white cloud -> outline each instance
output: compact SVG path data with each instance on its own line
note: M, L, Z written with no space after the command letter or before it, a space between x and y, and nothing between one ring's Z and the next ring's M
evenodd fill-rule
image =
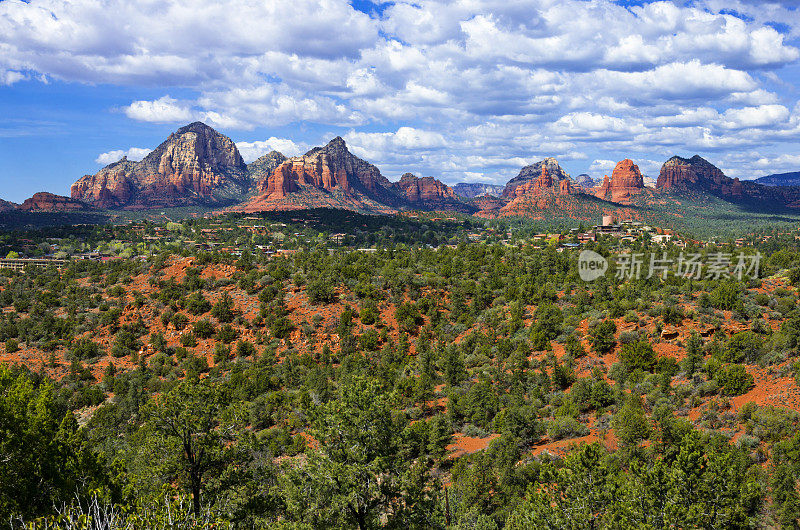
M787 108L781 105L764 105L757 107L749 107L734 109L728 109L723 115L723 127L733 129L773 126L786 121L790 114Z
M444 137L439 133L407 127L400 127L396 132L376 133L367 133L351 131L344 135L345 140L352 151L360 156L370 159L384 158L399 150L425 151L435 148L445 147L447 143Z
M221 0L217 1L83 0L0 0L0 86L35 79L149 88L146 96L134 96L123 110L126 117L143 122L181 124L198 119L226 131L291 126L299 132L291 140L265 134L266 140L238 144L247 159L274 148L294 155L308 148L303 142L320 130L350 130L345 136L355 152L391 172L413 169L454 179L472 173L500 180L523 164L548 155L592 165L628 152L654 157L695 150L749 149L790 150L800 137L800 111L789 112L797 100L792 75L799 55L800 10L753 0L697 0L687 3L662 1L627 7L611 0L400 0L385 3L382 14L371 17L344 0Z
M245 161L249 163L264 155L271 151L277 151L288 157L296 156L308 151L311 148L306 144L301 142L297 143L290 139L271 137L266 140L250 142L242 141L235 143Z
M95 162L104 166L121 160L124 156L133 161L139 161L146 157L152 150L149 149L133 147L126 150L114 150L102 153L95 159Z
M160 123L183 122L192 121L194 114L190 108L167 95L153 101L135 101L124 109L125 113L129 118L140 121Z
M9 86L19 81L28 79L28 76L20 72L11 70L5 71L0 71L0 85L5 85Z
M598 159L592 162L589 167L589 173L593 174L600 172L610 173L613 169L617 162L612 160Z

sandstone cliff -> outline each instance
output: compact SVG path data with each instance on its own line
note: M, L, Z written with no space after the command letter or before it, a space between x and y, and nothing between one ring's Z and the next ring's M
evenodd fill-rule
M362 193L375 200L388 203L397 203L396 197L391 191L391 184L380 172L377 167L351 154L342 138L336 137L323 147L316 147L304 155L286 160L274 170L272 177L259 183L259 192L267 194L269 198L281 198L290 193L309 186L328 191L339 190L349 193Z
M724 192L731 185L732 179L728 178L721 170L698 155L694 155L690 160L674 156L662 165L656 185L659 189L702 189L708 191Z
M80 211L90 209L85 203L63 196L56 195L48 192L38 192L26 200L16 208L25 211L56 212Z
M302 156L289 158L275 168L271 175L258 183L256 196L237 208L247 211L279 209L298 209L310 207L329 207L368 211L387 212L404 205L406 201L380 172L378 168L350 153L342 137L336 137L323 147L316 147Z
M256 183L257 185L271 177L275 169L288 159L282 153L273 150L247 165L247 172L252 182Z
M557 182L565 179L569 179L569 175L562 169L555 158L548 157L543 160L522 168L519 174L508 182L503 191L502 196L510 199L515 197L515 191L517 187L525 183L539 179L542 173L542 167L546 170L547 175L554 181Z
M596 190L595 195L599 198L615 202L626 203L630 202L631 198L645 188L643 177L637 165L631 159L624 159L616 164L610 179L605 174L603 182L600 187Z
M450 187L433 177L417 177L410 173L405 173L399 181L393 184L394 189L413 207L428 210L452 210L470 213L476 211L476 207L462 202Z
M0 212L15 210L19 205L18 204L0 199Z
M794 208L800 207L800 187L789 186L773 187L767 186L751 181L744 181L726 176L720 169L698 155L688 159L675 156L663 164L656 184L658 189L667 191L706 192L729 201L770 209L789 207Z
M168 206L229 204L241 199L251 188L246 166L233 141L203 123L195 122L178 130L140 162L129 161L125 158L104 168L95 175L86 175L75 183L71 189L71 197L102 208L128 208L137 209Z

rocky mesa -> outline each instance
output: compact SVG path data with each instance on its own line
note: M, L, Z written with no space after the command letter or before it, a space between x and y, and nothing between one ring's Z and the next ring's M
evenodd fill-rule
M395 189L410 205L429 210L453 210L465 212L473 212L477 209L462 202L450 187L433 177L417 177L410 173L405 173L398 182L392 184Z
M50 212L61 212L80 211L89 209L88 205L80 201L67 197L58 195L48 192L37 192L17 207L18 210L27 211Z
M323 147L317 147L301 156L288 159L278 165L270 175L260 181L257 186L257 196L250 202L251 206L259 202L266 204L279 201L286 198L291 194L302 191L335 193L348 196L355 200L364 199L378 202L390 206L398 206L402 201L392 188L391 182L383 176L378 168L350 153L342 137L336 137ZM319 206L314 203L307 206Z

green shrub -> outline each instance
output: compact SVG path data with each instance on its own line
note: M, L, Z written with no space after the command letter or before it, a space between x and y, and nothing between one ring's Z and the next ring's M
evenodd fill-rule
M235 340L238 336L238 332L229 324L223 324L217 332L217 339L225 344L229 344Z
M638 369L650 372L654 370L657 361L655 352L651 344L645 340L638 340L638 341L626 344L623 344L620 354L620 359L629 371L633 371Z
M70 359L77 360L84 360L100 356L101 352L100 346L88 337L84 337L77 340L70 349L68 355ZM128 344L125 345L127 348Z
M602 355L611 351L614 347L616 343L614 336L616 329L616 325L613 320L606 320L592 327L589 331L589 340L595 352Z
M552 420L547 423L547 433L549 437L555 440L585 436L589 433L589 429L585 425L581 424L578 420L570 416L562 416Z
M236 347L236 355L241 358L246 357L251 357L256 355L257 351L255 347L252 343L242 340L238 340Z
M754 363L760 358L763 353L765 339L752 331L743 331L734 334L729 339L723 352L723 358L726 362L737 363L745 362L750 363Z
M206 319L197 321L193 326L192 331L194 335L200 338L205 339L212 337L215 333L215 328L212 322Z
M201 293L196 292L189 296L186 302L186 310L193 315L199 315L208 312L212 307L210 303L205 299Z
M337 299L334 289L329 281L322 279L316 279L308 284L306 288L306 294L308 297L310 303L317 305L327 304L331 303Z
M754 386L754 379L747 371L743 365L737 364L733 364L718 370L715 378L723 394L732 396L744 394Z
M189 320L187 316L181 313L176 313L172 316L171 321L175 329L180 331L184 329L188 323Z
M188 333L184 333L180 338L180 342L182 346L187 347L197 347L197 339L195 335L191 332Z

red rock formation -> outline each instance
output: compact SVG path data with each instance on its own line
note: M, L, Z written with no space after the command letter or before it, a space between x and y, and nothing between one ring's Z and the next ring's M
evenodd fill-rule
M483 195L473 199L472 203L481 213L480 215L486 217L493 217L507 204L508 200L501 197L497 197L488 195Z
M47 192L38 192L18 206L18 210L32 211L53 212L76 211L87 209L87 205L79 201L66 197Z
M260 182L258 187L258 191L265 195L269 199L279 199L283 198L288 194L298 190L299 186L295 183L301 180L306 181L305 172L302 163L297 164L293 163L282 163L265 179Z
M439 200L445 198L456 199L456 195L449 187L433 177L423 177L419 178L409 172L401 176L401 180L393 185L409 202L420 202L428 200Z
M732 179L724 174L721 170L698 155L688 159L675 156L664 163L659 174L656 187L661 190L675 190L687 192L706 192L724 199L740 203L747 203L756 207L785 207L796 208L800 207L800 187L787 186L779 187L771 187L762 185L752 181L741 181L737 178Z
M132 162L125 158L104 168L95 175L86 175L72 185L71 197L104 208L143 208L161 206L175 206L197 204L219 204L230 203L242 198L250 189L251 183L247 174L247 167L232 140L199 121L178 130L140 162Z
M18 204L0 199L0 212L15 210L19 205Z
M612 173L611 180L606 174L602 184L595 193L597 197L609 201L626 203L636 194L644 188L643 177L637 165L631 159L626 159L617 163Z
M413 207L429 210L453 210L471 213L477 209L473 206L468 205L461 201L451 188L433 177L423 177L419 178L409 172L401 176L401 180L393 184L394 189Z
M721 191L729 187L729 179L723 172L700 156L696 155L689 159L674 156L662 165L656 185L660 189L699 189Z
M377 167L351 154L342 138L337 137L323 147L316 147L304 155L288 159L275 168L268 177L258 183L256 196L234 208L243 211L290 210L307 208L326 207L385 213L409 206L409 202L399 193L397 188L382 175Z
M568 180L562 180L559 184L559 194L562 195L569 195L572 193L572 189L571 182Z
M595 195L600 198L610 200L611 196L611 183L609 179L608 175L604 175L604 179L598 191Z
M552 177L548 174L547 170L546 165L542 165L541 174L538 180L538 187L543 188L549 188L553 186L553 181Z
M263 200L278 200L304 188L313 188L326 191L336 191L352 195L361 194L370 199L392 206L398 205L401 201L392 188L392 184L381 174L377 167L351 154L348 150L342 137L337 137L323 147L317 147L302 156L288 159L277 167L269 178L262 180L258 185L258 191Z
M644 188L644 184L642 175L637 165L631 159L626 159L618 162L612 173L611 182L611 187L612 201L616 202L620 202L629 200L631 196L637 193Z
M503 191L502 196L509 199L515 197L515 191L517 187L529 182L538 180L542 178L542 169L545 169L547 174L551 180L551 187L553 181L560 181L565 179L569 179L569 175L562 169L555 158L548 157L531 165L523 167L518 175L507 183Z
M247 165L247 171L251 181L258 183L269 178L278 166L287 160L287 157L281 153L273 150Z

